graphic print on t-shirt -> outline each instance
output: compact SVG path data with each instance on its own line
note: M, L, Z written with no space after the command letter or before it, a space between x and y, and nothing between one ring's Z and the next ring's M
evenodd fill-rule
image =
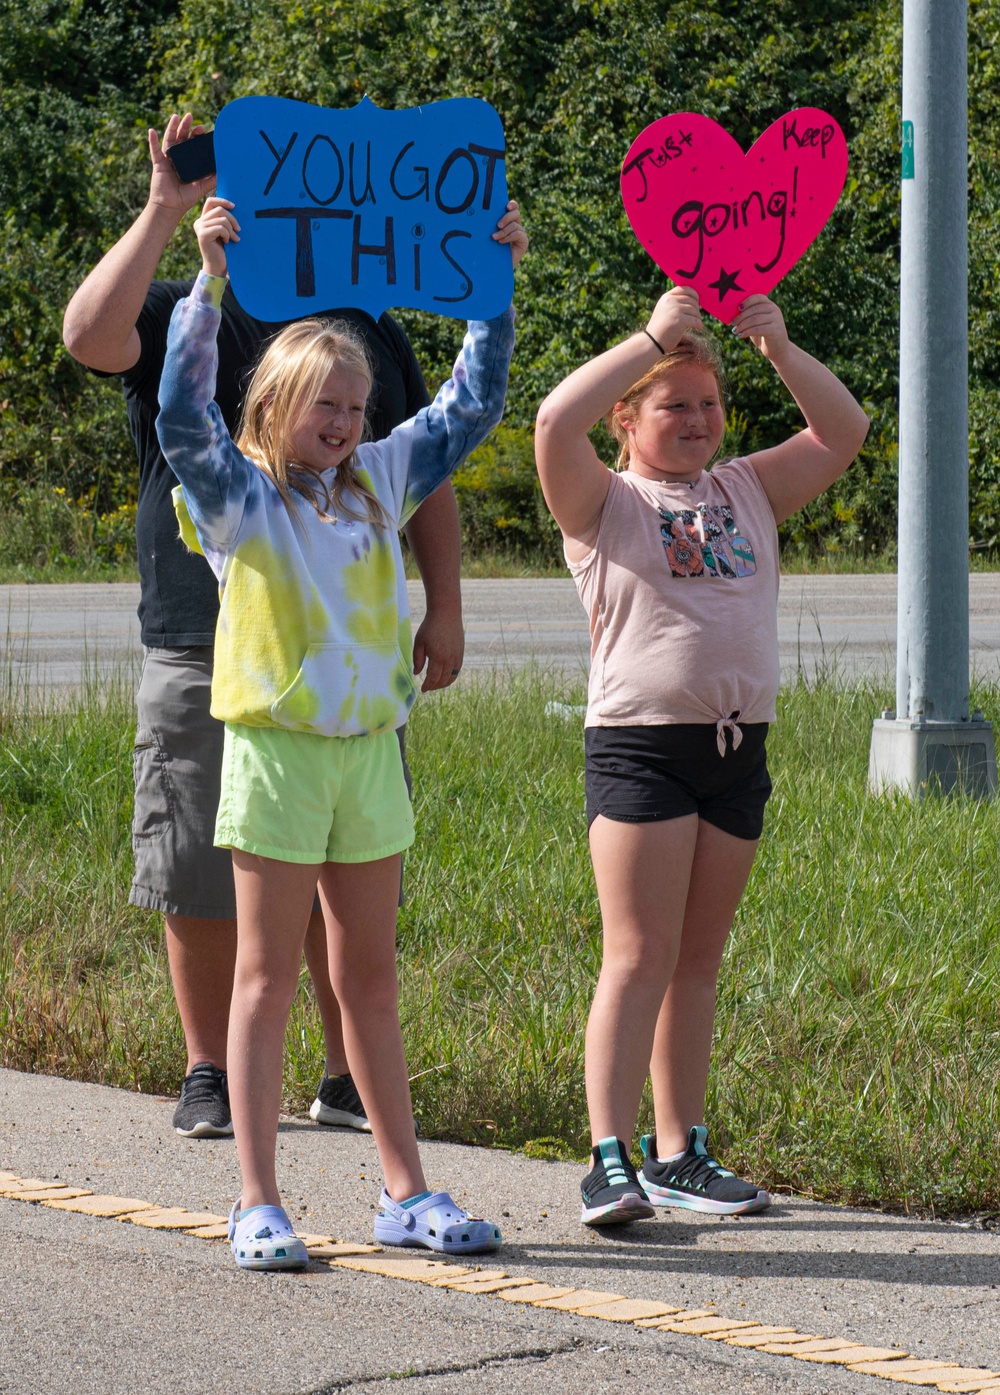
M695 509L672 511L660 507L662 540L672 575L679 577L711 576L730 579L755 575L756 563L751 543L738 530L731 508L727 505L710 505L702 503Z

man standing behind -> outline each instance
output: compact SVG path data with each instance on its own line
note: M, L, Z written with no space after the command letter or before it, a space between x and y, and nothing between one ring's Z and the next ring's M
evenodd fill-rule
M164 912L169 967L187 1048L187 1070L173 1124L186 1138L232 1134L225 1074L228 1025L236 952L235 897L229 851L213 847L224 726L209 715L213 641L219 605L215 579L203 557L188 552L179 539L171 495L176 480L163 457L155 432L159 384L171 311L191 283L154 281L159 259L184 215L214 190L215 176L182 184L166 152L202 130L188 115L170 115L161 144L155 131L148 132L152 170L148 202L136 220L82 283L65 311L64 342L75 358L98 373L121 376L140 471L136 532L141 591L139 613L145 656L137 698L133 840L136 867L130 903ZM414 669L424 675L423 691L449 686L461 667L464 646L460 588L460 526L453 488L447 483L424 503L405 530L426 590L426 615L414 638ZM392 317L339 308L324 313L349 322L365 338L375 369L369 430L378 439L427 404L427 393L409 341ZM316 1120L367 1129L367 1118L348 1070L337 1001L330 984L322 916L314 908L304 950L324 1026L326 1071L311 1112ZM222 304L217 401L230 430L234 430L245 378L264 345L286 323L268 324L246 315L228 287Z

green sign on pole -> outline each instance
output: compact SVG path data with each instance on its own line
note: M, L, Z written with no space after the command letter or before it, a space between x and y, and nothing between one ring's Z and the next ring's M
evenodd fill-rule
M901 175L901 179L914 179L914 129L912 121L902 121Z

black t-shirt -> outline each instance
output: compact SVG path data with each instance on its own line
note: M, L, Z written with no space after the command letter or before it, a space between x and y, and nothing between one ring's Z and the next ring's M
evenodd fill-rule
M136 325L142 346L139 361L122 376L129 422L140 465L136 536L141 589L139 611L142 644L151 647L179 647L213 644L219 606L216 579L203 556L190 553L179 539L171 492L178 482L163 456L155 430L159 386L165 354L168 328L174 305L191 291L193 281L153 282ZM372 436L378 440L420 410L429 400L411 345L401 327L386 313L377 321L363 311L336 308L325 315L346 321L365 341L373 364L374 379L368 419ZM247 315L228 286L222 303L222 319L218 339L219 363L216 399L230 431L234 431L246 381L266 342L291 321L270 324Z

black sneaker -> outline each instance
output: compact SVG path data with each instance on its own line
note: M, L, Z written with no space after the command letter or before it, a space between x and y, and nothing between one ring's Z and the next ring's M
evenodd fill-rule
M183 1082L180 1099L173 1115L173 1127L180 1136L194 1138L231 1136L233 1132L226 1075L209 1062L202 1062L195 1065Z
M680 1207L719 1214L738 1214L762 1210L772 1203L768 1192L738 1178L709 1155L706 1145L707 1129L700 1124L690 1129L686 1151L672 1163L657 1160L655 1135L644 1135L641 1140L644 1160L640 1177L645 1193L655 1205Z
M592 1155L594 1165L581 1184L582 1204L581 1223L589 1225L605 1225L622 1223L655 1216L655 1209L647 1198L629 1156L627 1148L620 1140L605 1139L593 1148Z
M319 1124L349 1127L361 1131L371 1132L371 1127L351 1074L338 1076L324 1076L318 1088L316 1097L310 1108L310 1117Z

